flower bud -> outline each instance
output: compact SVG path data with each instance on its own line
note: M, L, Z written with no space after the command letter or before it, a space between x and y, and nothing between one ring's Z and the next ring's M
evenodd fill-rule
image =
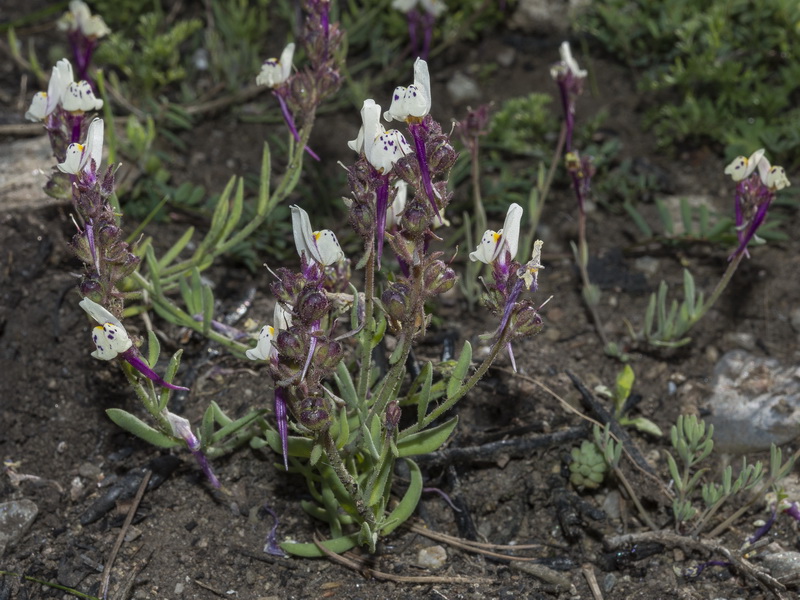
M406 302L410 295L411 291L408 285L401 283L392 283L383 293L381 298L385 311L390 318L396 321L402 321L406 313Z
M428 161L431 172L441 172L446 171L452 167L458 156L454 149L445 136L436 141L439 142L431 151L428 151Z
M336 367L342 358L343 352L342 346L339 342L332 340L327 340L318 344L314 356L314 361L319 369L332 372Z
M307 428L313 431L323 431L329 428L332 421L325 399L322 397L305 397L299 404L297 414L298 421Z
M286 330L280 331L277 336L275 342L280 361L295 362L295 363L304 361L307 353L307 349L305 344L299 327L294 326Z
M103 296L103 290L102 285L94 278L97 277L97 273L93 273L92 276L88 276L84 277L79 286L80 293L83 297L87 297L92 300L99 303Z
M370 206L364 203L355 200L350 207L349 216L350 223L357 235L367 242L372 239L373 231L375 228L375 219L374 212Z
M385 419L385 428L390 432L395 430L399 424L402 414L402 410L398 402L396 400L389 403L386 408Z
M306 287L297 300L295 307L295 311L300 321L304 324L309 325L322 319L327 313L330 306L326 293L312 287Z
M430 296L441 294L448 291L455 285L457 277L455 272L441 260L434 261L426 268L424 276L424 285L426 294Z
M420 173L419 164L415 155L411 154L407 155L395 162L394 167L395 173L402 179L414 187L422 187L418 185L421 177Z
M427 205L419 202L416 198L407 205L401 216L400 223L400 228L414 238L422 234L430 227L431 221L431 217L428 212Z
M543 327L543 321L541 316L533 306L528 305L523 307L511 317L511 327L515 338L520 337L534 335L539 333Z

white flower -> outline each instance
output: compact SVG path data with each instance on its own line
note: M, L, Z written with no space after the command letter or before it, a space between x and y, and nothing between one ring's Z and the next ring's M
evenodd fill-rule
M762 179L766 186L771 189L778 190L782 189L791 185L786 175L783 167L777 166L772 166L767 170L766 174L762 174Z
M47 92L38 92L33 99L30 108L25 114L25 118L32 121L37 121L42 120L51 114L62 101L68 89L69 85L73 83L74 79L71 63L66 59L60 59L52 70Z
M414 83L406 88L402 86L395 88L389 110L384 113L384 117L388 123L393 120L404 121L411 119L422 119L430 112L431 106L430 77L427 62L421 58L417 58L414 64Z
M257 345L255 348L247 350L245 354L250 360L268 360L276 352L273 346L273 340L279 331L288 329L291 325L291 313L285 310L280 303L276 303L274 313L272 326L266 325L260 330Z
M371 99L366 99L363 104L361 112L363 126L358 138L349 144L351 148L358 147L359 137L363 142L363 151L368 161L379 173L388 173L399 159L413 152L403 135L398 131L393 129L387 131L380 122L381 107Z
M281 55L280 59L272 58L266 60L262 65L260 74L256 78L257 85L263 85L273 88L285 82L291 74L292 62L295 47L295 43L289 43L284 49Z
M132 343L122 323L104 307L85 297L79 304L99 325L93 329L92 336L96 349L90 356L103 360L112 360L132 347Z
M86 38L98 38L103 37L109 34L110 30L102 18L98 15L92 16L89 8L85 3L80 0L72 0L69 5L70 12L65 14L59 22L59 28L71 31L79 30Z
M734 181L738 182L748 178L758 169L760 179L765 186L773 190L779 190L791 185L786 175L783 167L777 166L771 166L769 160L764 156L765 152L764 149L759 149L748 157L740 156L736 158L725 168L724 173L731 176Z
M517 253L521 219L523 210L520 205L514 203L509 206L503 227L500 231L487 230L476 250L469 255L470 260L491 264L500 258L504 250L508 250L512 261Z
M324 266L328 266L344 259L344 254L334 233L329 230L312 231L308 213L297 205L291 205L293 233L298 255L305 255L307 260L315 262Z
M736 158L725 168L724 173L731 176L734 181L738 182L745 179L751 175L759 165L764 156L765 150L761 148L752 154L749 158L742 156Z
M64 173L73 174L77 174L83 170L88 171L91 169L92 160L94 160L96 169L99 169L100 162L102 158L104 123L102 119L97 118L93 120L88 129L86 143L84 144L74 143L69 145L67 149L65 161L57 165L58 169Z
M386 231L391 230L394 226L399 225L400 218L405 208L407 200L407 190L408 186L406 182L402 180L398 180L394 185L397 190L394 200L388 208L386 214Z
M103 100L96 97L89 82L85 81L81 81L77 83L73 82L69 84L62 100L62 106L64 110L71 112L99 110L103 107Z
M442 0L393 0L391 7L404 13L408 13L413 10L419 5L426 12L435 17L437 17L445 11L447 7Z
M551 68L551 76L556 79L569 73L575 77L581 79L587 77L587 71L580 69L579 65L572 55L569 42L564 41L559 48L561 58L561 62Z
M534 282L538 277L538 271L545 268L541 263L541 251L543 244L542 240L536 240L534 243L531 260L521 267L518 272L518 277L522 278L525 284L526 289L530 290Z

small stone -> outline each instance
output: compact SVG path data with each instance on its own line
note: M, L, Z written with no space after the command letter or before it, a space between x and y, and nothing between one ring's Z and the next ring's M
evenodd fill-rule
M88 462L84 462L79 465L78 469L78 473L80 476L90 480L96 480L100 478L102 474L102 470L96 465L92 463Z
M21 499L0 504L0 556L2 556L7 548L11 546L21 539L33 522L38 513L38 507L33 501L26 499Z
M460 72L456 72L446 84L447 90L453 102L459 104L475 101L480 99L481 93L480 89L476 82L468 76Z
M140 537L142 533L140 529L135 526L130 526L126 532L124 539L125 542L129 542L133 541L139 537Z
M622 499L620 493L616 490L611 490L606 497L602 505L602 509L606 514L609 520L621 519L621 505Z
M736 349L743 349L751 352L756 349L756 340L754 335L750 333L740 332L729 332L723 336L723 344L728 347Z
M770 571L773 578L780 579L795 575L800 572L800 552L791 551L764 555L762 559L763 563Z
M634 260L634 268L639 271L650 277L654 277L659 272L660 262L658 259L651 257L642 257Z
M504 68L508 68L512 66L516 58L516 49L509 47L507 47L497 53L496 58L497 63Z
M179 595L183 593L185 589L185 584L182 582L180 582L175 585L174 592L175 595Z
M71 480L70 485L70 499L74 502L78 500L82 495L85 487L81 478L76 476Z
M704 420L714 426L715 449L725 452L743 453L768 449L771 444L782 445L795 439L800 431L800 367L782 367L777 360L758 357L741 350L726 353L714 368L713 392L707 403L711 414Z
M439 545L434 545L421 549L418 554L417 559L417 565L424 568L435 569L441 568L447 562L447 554L445 549Z
M617 582L616 576L612 572L605 575L603 582L603 591L608 594L613 590Z

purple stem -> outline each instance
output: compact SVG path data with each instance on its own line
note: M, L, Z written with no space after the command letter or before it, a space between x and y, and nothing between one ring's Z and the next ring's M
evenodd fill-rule
M70 143L80 143L82 120L83 122L83 115L72 115L70 114L68 118L72 123L72 129L71 134Z
M517 279L511 293L508 297L504 310L504 313L499 328L498 327L499 336L502 336L507 325L514 307L522 289L524 283L522 279Z
M437 206L435 193L432 184L426 153L424 141L420 131L424 126L420 123L413 123L408 126L414 140L418 163L419 163L421 176L424 188L434 210L436 216L443 225L443 220L440 214Z
M214 488L219 489L221 485L210 466L207 458L203 452L199 448L199 442L198 447L194 449L190 446L189 449L195 458L203 472Z
M288 471L288 429L287 406L284 388L275 387L274 409L278 432L280 439L285 470Z
M747 246L754 236L766 217L769 207L771 203L772 197L768 197L765 201L758 205L756 212L747 228L746 232L737 231L740 241L739 245L735 252L729 256L729 261L744 252L748 256Z
M278 99L284 119L289 129L296 141L300 142L300 137L295 125L293 118L284 99L281 94L277 92L273 92ZM313 158L318 161L321 161L318 155L306 145L304 148L307 153Z
M167 382L148 366L140 356L134 346L121 354L124 359L134 368L150 380L159 385L168 389L174 390L189 391L187 387L177 386Z
M423 45L421 53L421 58L427 60L430 50L431 43L435 18L432 14L425 12L422 16L423 28L424 36L423 41Z
M572 152L572 139L574 127L574 106L570 99L570 93L568 87L568 79L572 76L568 74L558 79L557 84L559 89L563 112L564 112L566 129L565 146L565 152Z
M419 14L416 10L412 10L407 13L407 18L409 34L410 46L413 54L418 49L417 31L417 26L419 19Z
M384 176L382 178L382 184L376 189L376 229L377 259L378 271L381 267L381 262L385 236L386 220L386 215L388 207L389 187L388 177Z
M423 493L435 493L442 497L449 506L456 512L463 512L459 508L455 506L450 497L442 490L438 488L434 487L426 487L421 489Z

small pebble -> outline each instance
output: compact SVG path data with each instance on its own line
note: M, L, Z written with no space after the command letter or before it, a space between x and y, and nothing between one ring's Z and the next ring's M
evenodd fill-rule
M763 563L770 571L773 578L780 579L786 577L793 576L800 572L800 552L790 551L764 555L762 559Z
M610 593L614 588L617 582L616 576L612 572L605 575L603 582L603 591L606 593Z
M441 568L447 562L447 554L445 549L439 545L434 545L421 549L418 554L417 559L417 565L424 568L435 569Z
M21 499L0 504L0 556L2 556L6 548L14 544L24 536L38 514L38 507L33 501L26 499Z

